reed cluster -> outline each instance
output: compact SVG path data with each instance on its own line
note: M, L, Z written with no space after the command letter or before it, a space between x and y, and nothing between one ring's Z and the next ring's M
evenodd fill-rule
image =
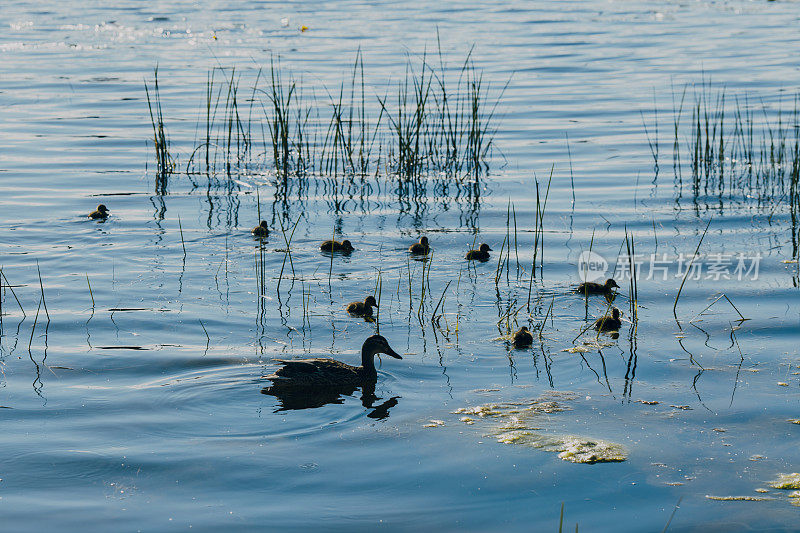
M350 72L335 91L304 89L304 82L282 67L279 59L272 57L268 69L258 69L243 99L242 76L234 69L214 68L208 74L193 144L183 169L187 175L223 175L228 177L255 172L271 173L277 181L312 175L349 178L384 173L405 182L432 177L474 179L486 173L497 129L496 110L506 86L492 88L474 64L471 50L459 68L448 69L440 49L437 64L432 64L425 53L420 59L409 56L403 77L384 86L385 94L366 84L363 54L358 50ZM175 172L177 159L165 131L157 68L152 85L145 85L152 126L158 176L167 176Z
M780 99L776 105L769 106L763 100L753 101L748 96L728 95L725 89L714 89L711 84L704 81L692 92L687 103L687 88L678 96L674 91L672 100L673 168L678 191L682 194L685 186L689 186L693 196L714 196L736 198L752 198L763 202L787 198L796 206L798 197L798 178L800 174L800 118L798 107L799 95L795 95L791 109L786 112ZM655 122L649 130L645 127L648 142L658 173L658 111L653 114Z
M175 165L175 160L170 151L170 143L165 130L161 101L158 79L158 66L154 70L154 77L152 94L146 81L144 85L149 113L153 130L153 142L156 160L156 178L157 188L165 188L164 179L173 172Z

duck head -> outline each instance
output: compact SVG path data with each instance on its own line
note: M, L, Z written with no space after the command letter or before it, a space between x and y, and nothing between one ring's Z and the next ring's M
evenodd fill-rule
M403 358L390 347L387 340L382 335L374 335L366 339L362 347L362 359L366 356L368 356L371 362L373 356L380 353L386 354L397 359L401 359Z
M423 245L423 246L427 247L429 246L429 242L427 236L422 236L419 240L419 244Z
M613 288L620 288L620 287L616 282L614 279L610 278L606 281L605 286L607 290L611 290Z
M354 248L349 240L343 240L341 244L343 249L350 251L354 250Z
M619 320L621 315L621 311L617 308L615 306L612 310L612 315L613 319L618 320Z
M107 207L103 204L99 204L97 207L97 211L106 214L104 213L108 213L108 211Z
M492 250L488 244L484 243L483 242L480 246L479 250L484 253L487 252L492 251Z
M364 305L374 307L378 308L379 307L376 300L374 296L370 295L364 300Z
M266 221L265 220L261 220L259 226L265 229L268 229L268 225Z

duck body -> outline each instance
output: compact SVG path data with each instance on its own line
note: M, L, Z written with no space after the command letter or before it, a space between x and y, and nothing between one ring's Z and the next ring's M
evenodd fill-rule
M430 249L428 238L426 236L422 236L417 243L412 244L409 248L409 252L414 255L426 255L429 253Z
M516 348L523 348L531 346L533 342L533 337L527 327L523 326L513 335L513 343Z
M613 307L611 316L607 315L595 321L594 325L594 329L598 331L605 332L618 331L621 327L622 323L620 318L621 314L620 310L615 307Z
M259 225L253 228L251 232L254 236L261 237L265 237L269 235L269 230L268 225L266 221L262 220Z
M107 208L104 204L99 204L97 209L91 212L88 216L88 218L96 220L101 219L105 219L109 216L109 212Z
M340 242L335 240L328 240L323 242L320 246L320 250L326 252L346 254L350 254L354 249L352 245L349 240L344 240Z
M373 315L372 307L379 307L374 297L370 295L362 302L353 302L349 304L346 309L351 315L369 317Z
M372 376L367 369L350 365L330 358L316 358L314 359L292 360L275 360L284 365L273 374L267 377L273 381L272 389L277 389L289 387L294 388L324 388L333 386L354 387L369 381Z
M469 250L465 256L465 259L470 260L476 260L484 262L489 260L490 256L489 252L492 250L487 243L482 243L478 249Z
M592 282L585 282L580 284L575 291L577 293L587 295L595 295L610 294L613 288L619 288L619 286L614 279L610 278L603 284Z
M398 359L403 359L389 345L387 340L379 335L374 335L366 339L362 347L362 365L357 367L329 358L323 358L296 360L276 360L283 366L266 378L272 381L272 385L262 390L263 393L277 395L289 392L298 393L312 393L316 394L326 390L351 390L355 387L373 384L377 381L377 372L374 365L374 356L379 353L384 353Z

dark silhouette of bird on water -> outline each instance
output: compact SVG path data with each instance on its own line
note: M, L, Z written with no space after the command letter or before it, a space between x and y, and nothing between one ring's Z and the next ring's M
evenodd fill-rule
M603 284L592 282L585 282L580 284L575 290L575 293L587 295L606 295L611 294L613 288L619 288L619 286L614 279L610 278Z
M469 250L465 256L465 259L470 260L476 260L484 262L489 260L490 256L489 251L493 251L492 250L487 243L482 243L478 249Z
M109 216L109 212L107 208L104 204L99 204L96 210L92 211L88 216L88 218L96 220L104 220Z
M379 307L373 295L371 295L366 297L363 302L352 302L347 307L347 312L354 316L371 317L373 313L372 307Z

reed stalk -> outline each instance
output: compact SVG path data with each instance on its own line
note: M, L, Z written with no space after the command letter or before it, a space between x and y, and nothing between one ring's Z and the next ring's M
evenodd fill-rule
M680 329L682 329L677 316L677 306L681 293L691 269L691 266L694 262L712 221L714 217L711 217L699 241L695 251L687 268L681 283L677 292L673 307L673 315Z

